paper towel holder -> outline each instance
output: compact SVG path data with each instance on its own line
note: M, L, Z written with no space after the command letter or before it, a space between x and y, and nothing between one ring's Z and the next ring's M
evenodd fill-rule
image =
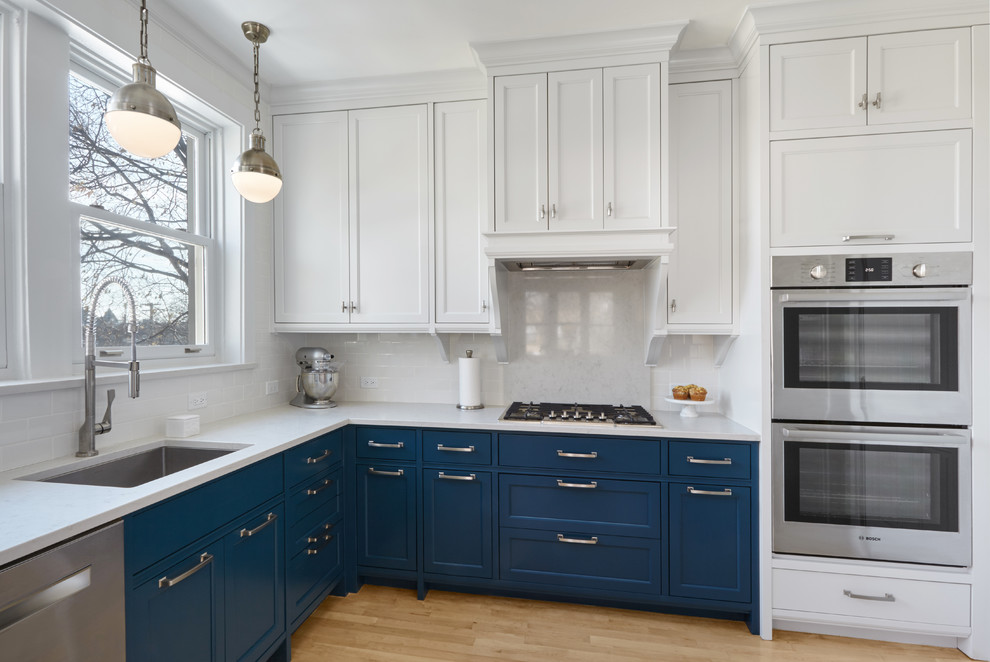
M467 405L457 404L456 407L462 410L472 410L483 409L484 405L480 403L476 405ZM473 350L468 349L470 350L466 350L466 358L471 359L473 356Z

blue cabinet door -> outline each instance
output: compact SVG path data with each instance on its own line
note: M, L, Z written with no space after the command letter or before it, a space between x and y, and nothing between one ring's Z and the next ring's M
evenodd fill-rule
M246 518L224 538L225 578L225 639L226 659L232 661L253 660L274 643L284 631L285 619L285 605L283 583L284 516L282 503L272 508L259 511Z
M695 483L669 483L669 591L672 596L743 602L751 602L752 570L752 545L750 487L714 486Z
M357 564L361 566L407 570L415 570L417 562L416 551L417 520L416 515L416 483L415 468L409 465L396 465L384 463L357 463L356 468L357 504Z
M490 472L475 472L464 470L438 470L428 469L423 471L424 481L424 568L425 572L459 576L493 578L492 496L492 477Z
M126 602L127 636L127 659L148 662L173 662L180 660L191 662L222 662L224 658L224 622L223 563L224 545L220 539L199 549L193 554L161 570L129 593Z

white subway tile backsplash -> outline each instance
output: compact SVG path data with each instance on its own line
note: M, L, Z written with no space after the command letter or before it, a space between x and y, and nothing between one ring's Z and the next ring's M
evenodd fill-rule
M2 411L3 422L32 418L52 414L52 392L44 392L22 393L5 396Z

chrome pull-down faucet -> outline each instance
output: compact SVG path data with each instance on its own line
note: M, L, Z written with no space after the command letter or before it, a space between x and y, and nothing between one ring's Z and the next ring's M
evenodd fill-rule
M85 420L79 431L79 445L76 456L81 457L96 456L98 452L95 447L95 435L107 433L111 430L111 409L116 390L109 389L107 393L108 399L107 408L102 421L97 424L95 415L96 366L128 368L129 397L138 398L140 393L140 366L137 360L136 343L137 322L136 317L136 302L133 292L123 279L113 276L105 279L96 286L84 324L85 365L84 370ZM112 284L117 284L124 290L130 309L130 319L129 330L131 342L131 361L120 361L98 360L95 355L95 311L100 297L105 289Z

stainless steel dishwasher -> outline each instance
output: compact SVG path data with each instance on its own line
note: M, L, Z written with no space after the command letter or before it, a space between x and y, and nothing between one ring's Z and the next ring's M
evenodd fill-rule
M0 569L0 662L96 662L123 661L125 657L123 540L123 523L119 521Z

